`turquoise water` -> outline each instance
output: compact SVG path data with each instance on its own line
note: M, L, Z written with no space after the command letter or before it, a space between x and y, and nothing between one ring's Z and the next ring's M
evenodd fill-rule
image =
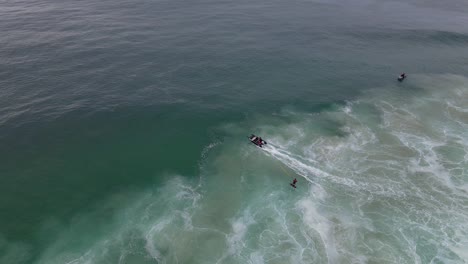
M440 2L432 1L290 1L113 1L21 1L13 0L0 5L0 242L0 263L312 263L468 263L468 88L468 4L463 1ZM263 149L255 148L245 137L253 133L260 135L270 143ZM402 83L396 82L396 76L403 71L410 77ZM288 186L294 177L299 180L297 190Z

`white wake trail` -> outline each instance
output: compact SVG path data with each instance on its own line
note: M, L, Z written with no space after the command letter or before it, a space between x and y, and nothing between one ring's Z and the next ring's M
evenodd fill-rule
M315 176L323 179L327 179L339 184L340 184L355 188L360 186L357 183L350 179L346 179L335 176L331 174L313 166L307 164L293 157L294 155L282 148L271 145L267 145L264 149L267 154L280 162L308 181L313 183L313 177Z

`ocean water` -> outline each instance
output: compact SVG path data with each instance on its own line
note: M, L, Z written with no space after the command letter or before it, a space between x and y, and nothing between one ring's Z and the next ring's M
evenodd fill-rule
M0 3L0 235L0 264L176 263L468 263L468 5L467 1L330 0L269 1L97 0L11 0ZM252 133L262 136L269 144L261 150L246 139ZM401 71L409 76L402 84L395 80ZM297 177L297 190L288 184Z

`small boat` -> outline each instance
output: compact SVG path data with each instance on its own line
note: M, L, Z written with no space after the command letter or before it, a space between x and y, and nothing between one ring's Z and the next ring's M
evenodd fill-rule
M252 135L248 137L251 142L259 147L263 147L262 146L267 144L266 140L265 142L261 137L255 136L253 133Z

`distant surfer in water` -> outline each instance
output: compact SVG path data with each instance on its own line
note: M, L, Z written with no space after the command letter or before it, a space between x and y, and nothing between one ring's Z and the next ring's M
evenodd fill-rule
M399 77L398 76L398 81L400 81L400 82L404 80L406 78L406 74L405 73L401 73Z
M298 182L296 178L294 178L293 182L289 184L293 187L296 188L296 183Z

